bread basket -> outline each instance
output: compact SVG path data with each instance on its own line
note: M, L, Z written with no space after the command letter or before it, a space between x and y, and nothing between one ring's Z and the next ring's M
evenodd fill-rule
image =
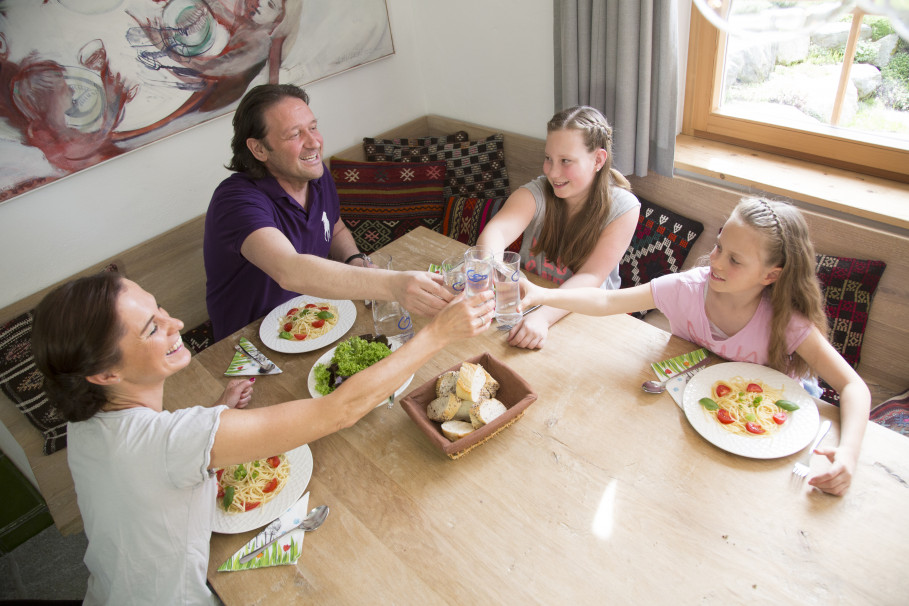
M431 443L441 449L450 459L457 459L494 436L520 418L528 406L536 400L537 394L533 392L528 382L505 364L487 352L464 361L481 365L501 384L496 397L508 408L505 412L490 423L453 442L443 435L439 424L429 419L426 410L427 406L435 397L435 386L438 375L412 391L401 400L401 405L420 430L427 436ZM458 363L445 371L458 370L462 363Z

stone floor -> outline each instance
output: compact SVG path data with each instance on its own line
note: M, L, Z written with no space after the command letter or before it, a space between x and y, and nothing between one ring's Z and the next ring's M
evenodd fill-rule
M87 539L83 533L63 537L53 525L46 529L0 558L0 600L82 600L85 595L89 573L82 560L87 546Z

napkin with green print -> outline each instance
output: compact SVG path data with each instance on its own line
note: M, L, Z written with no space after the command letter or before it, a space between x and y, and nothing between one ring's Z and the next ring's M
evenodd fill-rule
M271 371L265 373L261 373L259 363L242 351L237 350L228 368L225 372L225 376L236 376L251 375L258 376L264 374L279 374L283 372L276 364ZM256 354L260 353L250 341L244 337L240 337L240 344L248 350Z
M651 366L660 381L685 371L705 358L708 353L706 349L702 348L692 352L651 364ZM666 391L673 399L679 407L683 406L682 400L685 387L692 376L702 369L698 369L688 375L667 382Z
M218 568L218 572L245 570L283 565L295 565L302 552L302 545L306 532L298 528L283 536L267 548L264 552L245 564L239 562L240 558L266 543L285 529L299 525L308 513L309 491L305 494L268 526L234 554Z

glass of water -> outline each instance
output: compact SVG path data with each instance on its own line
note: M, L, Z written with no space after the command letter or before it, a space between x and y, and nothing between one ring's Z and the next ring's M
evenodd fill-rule
M519 322L522 316L520 309L520 256L517 252L506 251L495 255L492 266L496 301L495 312L498 330L510 330Z
M444 260L441 265L441 272L446 285L453 294L457 295L464 291L465 287L464 260L464 255L457 255Z
M470 297L490 289L492 286L492 263L494 259L494 255L491 250L483 247L472 247L465 252L464 257L465 292Z
M385 335L388 340L390 349L395 350L415 335L410 314L398 301L388 301L372 300L371 304L375 335ZM392 270L392 256L385 253L376 252L369 255L369 261L379 269Z

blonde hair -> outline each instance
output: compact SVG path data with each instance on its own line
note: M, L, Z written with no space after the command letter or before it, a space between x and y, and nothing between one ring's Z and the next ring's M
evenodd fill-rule
M612 207L610 188L615 185L630 191L631 186L622 174L612 167L612 130L603 114L593 107L585 106L575 106L556 113L547 124L547 133L569 129L576 130L581 133L587 151L593 153L602 148L607 152L606 164L595 175L588 198L580 210L569 220L566 205L555 203L556 198L553 188L547 180L544 186L546 209L539 238L530 251L535 255L544 252L549 259L577 271L592 253Z
M796 352L790 357L787 352L786 331L793 313L798 313L804 316L826 336L827 322L820 285L816 275L816 260L813 246L809 238L807 225L801 213L795 207L785 203L756 197L742 199L733 211L731 217L754 229L762 236L767 265L781 268L778 279L768 287L772 309L772 316L768 349L768 366L794 376L803 376L810 372L808 365Z

